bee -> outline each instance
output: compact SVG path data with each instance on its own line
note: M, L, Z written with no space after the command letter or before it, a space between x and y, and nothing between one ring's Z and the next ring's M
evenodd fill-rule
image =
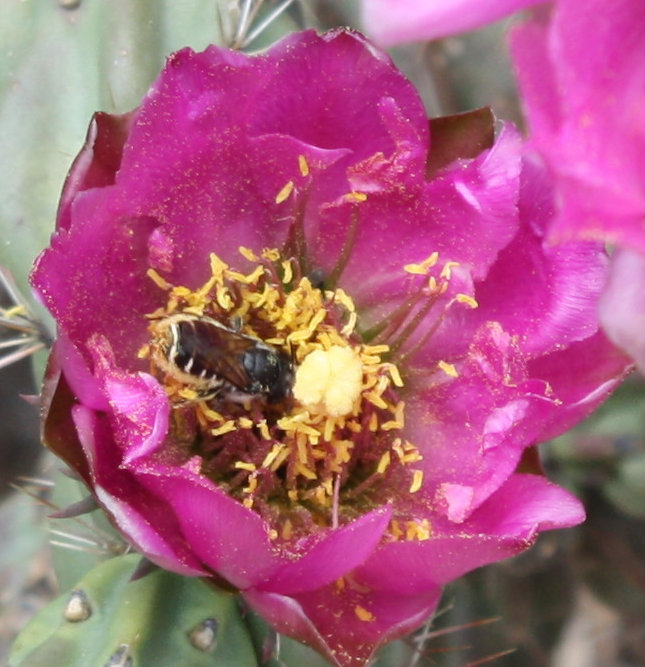
M203 401L213 398L239 403L247 403L250 399L259 398L268 403L277 403L290 396L294 380L294 364L291 356L257 338L242 333L212 318L187 314L176 314L159 320L152 327L151 359L157 367L180 383L195 391Z

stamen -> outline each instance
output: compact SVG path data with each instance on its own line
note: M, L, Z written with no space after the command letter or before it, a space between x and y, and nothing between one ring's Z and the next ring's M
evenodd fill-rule
M359 605L354 606L354 611L358 619L365 622L371 622L375 620L375 617L370 611Z
M294 189L294 185L293 181L288 181L278 193L275 198L275 203L278 204L283 203L290 196Z
M300 172L303 177L307 177L310 172L309 166L305 156L300 154L298 157L299 168Z
M153 336L140 355L151 360L151 369L164 385L174 407L172 428L184 436L188 455L200 457L200 469L236 499L268 519L279 538L289 539L308 511L312 523L336 527L356 514L349 508L357 497L362 511L372 503L372 487L379 489L379 505L388 492L388 480L400 479L396 471L422 458L416 447L396 435L405 425L405 403L397 398L396 389L404 385L396 364L380 358L392 350L386 343L363 345L356 331L358 317L353 300L344 290L314 288L298 261L271 248L262 249L259 259L255 252L241 246L240 257L255 264L245 273L211 255L211 277L197 290L154 281L168 293L166 307L157 310L150 326ZM272 346L293 360L295 378L289 395L283 402L273 403L261 396L246 394L245 386L223 365L210 367L208 376L198 372L202 363L197 357L184 360L176 373L172 367L180 345L179 329L173 327L170 357L159 359L164 353L158 333L169 316L174 322L203 318L220 323L235 350L258 345ZM422 487L422 471L410 471L407 492ZM294 524L284 519L285 506L293 509ZM193 383L190 373L193 368L206 384Z
M458 377L458 372L456 368L453 364L443 361L438 361L437 366L447 375L454 378Z

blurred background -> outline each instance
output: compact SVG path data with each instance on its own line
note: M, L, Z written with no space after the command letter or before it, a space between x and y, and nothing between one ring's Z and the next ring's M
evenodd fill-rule
M645 381L634 375L595 415L569 434L540 447L549 477L572 490L586 503L588 521L576 529L544 534L533 549L519 557L478 571L449 586L436 617L417 635L387 648L376 664L408 667L477 665L579 667L639 667L645 663ZM136 105L163 65L166 54L186 45L198 49L230 39L234 28L228 11L238 3L228 0L0 0L0 265L13 279L22 296L0 284L0 305L4 313L22 303L45 330L52 327L44 311L33 301L26 281L31 265L53 229L58 198L67 169L82 144L91 114L96 110L123 113ZM25 398L37 394L46 358L44 350L11 364L8 355L24 348L43 332L0 327L0 662L5 665L11 641L33 615L94 563L123 547L105 525L45 519L48 512L82 497L76 485L60 475L60 465L46 455L39 443L38 406ZM393 59L419 89L431 117L491 105L499 118L523 125L504 39L508 21L471 34L393 50ZM294 1L248 48L257 50L289 31L306 27L360 26L356 2L345 0ZM289 641L281 641L281 657L286 664L326 664ZM265 0L256 25L283 3Z

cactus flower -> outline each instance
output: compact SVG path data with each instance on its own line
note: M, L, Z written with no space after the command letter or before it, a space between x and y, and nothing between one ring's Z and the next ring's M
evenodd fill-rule
M174 53L138 109L123 116L96 115L63 190L55 234L33 270L32 284L59 324L43 392L44 442L81 475L96 500L134 547L160 566L185 575L206 576L237 591L278 630L310 644L338 666L363 666L379 646L418 627L436 607L442 585L468 571L527 549L541 530L570 526L584 519L580 502L525 463L528 448L569 428L593 409L620 380L628 364L598 330L596 307L608 263L602 248L589 242L549 246L542 240L552 212L550 182L539 166L522 161L520 136L508 125L471 155L453 153L438 124L431 147L428 121L418 94L385 55L356 33L341 30L324 34L298 33L253 57L219 48Z

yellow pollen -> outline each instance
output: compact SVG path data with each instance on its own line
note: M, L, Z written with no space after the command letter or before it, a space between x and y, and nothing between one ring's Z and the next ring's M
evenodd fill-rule
M444 361L439 361L437 365L445 374L451 377L455 378L459 375L455 365Z
M286 446L281 443L275 443L269 453L267 454L262 462L261 467L265 468L269 468L281 452Z
M430 539L431 532L430 523L426 518L420 521L421 522L412 520L406 522L405 540L409 541L424 541Z
M182 398L188 401L195 401L198 397L198 393L194 390L187 387L183 387L178 391L178 395Z
M228 420L223 424L219 427L211 430L211 434L215 436L219 436L236 430L236 423L232 420Z
M275 529L270 529L268 533L269 537L269 539L273 541L277 539L279 534L278 533Z
M225 271L229 268L227 264L222 260L214 253L210 253L210 264L212 276L219 280L223 278Z
M266 440L270 440L271 436L266 420L262 420L257 424L261 434L262 438Z
M302 176L305 177L309 175L310 169L307 161L305 155L299 155L298 157L299 169Z
M274 262L278 261L280 258L280 253L277 249L273 248L264 248L261 254L263 258L269 261Z
M291 262L287 260L282 262L283 273L282 282L286 284L290 283L293 278L293 271Z
M415 275L427 275L429 269L436 265L439 257L439 253L435 251L428 257L420 263L414 263L408 264L403 267L405 272Z
M377 470L377 474L383 474L389 466L391 462L391 455L389 451L385 451L378 463Z
M355 191L352 191L346 195L347 199L352 200L356 202L362 202L366 201L368 197L366 193L359 192Z
M241 246L238 249L239 253L247 260L253 262L257 262L259 258L257 256L252 249Z
M257 476L253 475L251 475L249 479L249 483L248 486L244 487L243 490L244 493L251 494L257 489L258 485L258 483Z
M170 290L173 286L169 283L154 269L149 268L146 273L149 278L159 287L164 290Z
M288 181L285 185L279 192L276 196L275 201L276 204L279 204L285 201L291 194L294 189L294 185L293 181Z
M422 486L423 480L423 471L419 470L413 470L413 479L409 489L409 493L414 493L420 490Z
M235 468L245 470L251 472L255 472L256 468L255 464L242 461L237 461L234 465Z
M378 430L379 424L378 416L376 412L374 412L370 415L370 419L368 424L368 428L371 432L375 432Z
M282 527L282 535L283 539L287 540L291 538L292 534L292 524L290 520L286 519Z
M307 355L297 370L293 393L295 399L313 412L326 414L335 417L347 415L352 411L361 393L363 373L363 369L360 357L353 349L348 347L333 346L328 350L314 350Z
M445 279L450 280L452 275L452 269L459 266L459 262L451 261L446 262L441 271L440 276Z
M375 620L375 617L370 611L359 605L354 606L354 611L358 619L365 622L370 622Z
M474 298L468 295L460 293L455 296L457 302L462 303L468 306L473 309L478 308L479 304Z

